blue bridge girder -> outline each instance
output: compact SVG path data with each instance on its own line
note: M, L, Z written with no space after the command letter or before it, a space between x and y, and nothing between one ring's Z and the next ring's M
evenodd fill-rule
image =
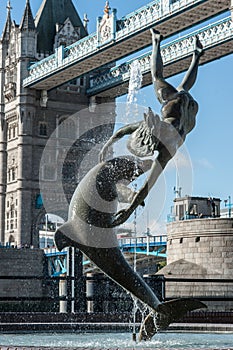
M151 247L166 246L166 236L148 236L144 237L140 237L132 238L134 237L121 239L118 240L119 244L119 247L122 249L132 248L136 246L138 248L144 248L148 246L148 245Z
M46 256L48 260L48 264L49 274L54 277L64 274L66 274L67 270L67 250L60 252L53 250L45 253Z
M41 90L49 90L71 80L94 70L95 69L129 55L151 45L151 39L150 28L156 27L166 38L185 29L189 28L229 9L230 7L230 0L178 0L169 2L164 0L156 0L115 22L111 38L104 42L99 43L98 37L98 33L94 33L67 47L60 46L54 54L38 62L31 65L29 69L29 77L25 79L23 83L24 87L32 87Z
M134 254L152 256L164 259L166 258L166 244L167 246L166 236L147 236L149 237L126 238L118 240L120 248L124 254ZM52 277L58 276L67 272L67 265L68 249L65 249L60 252L55 248L45 248L45 254L48 260L49 270L49 275L54 276ZM83 266L89 265L91 261L87 260L83 260Z
M160 248L154 251L155 250L149 251L147 252L146 250L142 250L142 248L136 248L136 250L133 248L127 249L126 252L129 253L133 254L133 253L153 256L164 258L168 257L167 256L166 253L161 252L165 249L165 247L161 247L163 248ZM122 251L125 252L125 250Z
M233 53L233 23L230 16L225 18L195 31L161 46L161 53L163 58L164 68L164 76L167 77L177 74L188 69L190 62L190 56L194 49L194 36L198 35L203 45L204 50L204 54L201 58L200 65L205 64L219 58ZM128 84L130 76L130 66L136 59L139 63L143 77L142 86L146 86L152 83L151 73L150 69L151 51L148 52L129 61L111 68L103 74L101 74L94 76L90 79L90 86L87 90L87 94L90 96L108 96L117 97L126 94L128 91Z

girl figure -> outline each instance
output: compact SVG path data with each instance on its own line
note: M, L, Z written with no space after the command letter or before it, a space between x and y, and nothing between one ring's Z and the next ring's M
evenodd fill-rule
M100 161L104 160L108 149L112 144L121 138L126 135L130 135L127 145L130 152L138 157L145 157L152 156L156 150L159 154L153 161L148 177L144 184L137 193L135 193L129 207L118 212L111 226L116 226L125 222L133 212L144 200L155 183L170 159L174 156L177 150L183 143L188 133L194 128L198 109L198 105L189 92L196 80L199 60L203 52L203 48L197 36L195 36L195 48L190 66L181 84L176 88L174 87L165 80L163 74L163 65L160 48L162 37L158 31L151 29L152 37L152 45L151 68L152 80L155 92L158 99L162 106L161 111L162 118L154 114L149 107L148 114L144 114L144 120L136 123L129 124L119 129L107 142L100 153Z

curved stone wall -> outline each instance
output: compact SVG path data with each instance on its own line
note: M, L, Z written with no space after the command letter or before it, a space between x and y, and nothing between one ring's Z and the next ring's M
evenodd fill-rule
M192 297L208 299L219 297L224 298L233 298L233 283L227 283L228 278L233 280L233 219L229 218L211 218L207 219L197 219L172 222L167 225L167 234L168 238L167 247L167 266L158 272L168 278L189 278L193 279L197 278L203 280L203 282L181 282L171 281L166 283L166 297L172 298L181 297ZM224 300L215 300L211 302L207 300L206 303L208 306L209 310L233 311L233 302ZM219 282L208 281L208 279L221 279L226 281Z
M174 222L167 225L167 235L168 239L167 250L167 263L169 264L180 259L182 259L200 265L206 269L208 275L224 275L233 278L233 219L229 218L212 218L208 219L197 219Z

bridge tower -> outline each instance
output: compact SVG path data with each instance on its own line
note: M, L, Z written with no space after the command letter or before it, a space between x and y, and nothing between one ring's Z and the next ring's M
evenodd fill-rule
M71 0L41 0L41 5L35 17L33 16L30 4L30 0L26 0L21 21L19 25L11 20L11 5L9 0L7 6L7 18L0 42L0 161L0 240L2 244L10 243L14 245L29 245L38 246L38 231L37 226L45 212L39 186L39 172L40 160L46 143L56 127L71 115L83 109L87 109L89 101L85 93L88 77L79 78L49 91L42 91L24 88L22 82L28 75L28 69L29 63L38 61L55 52L61 45L66 46L71 44L87 35L87 29L83 24ZM77 183L76 179L66 186L67 196L70 198ZM75 178L75 167L70 167L70 161L68 171L64 171L70 179ZM86 118L90 124L93 117L91 112L87 111ZM51 193L58 196L53 187L53 182L51 182ZM85 150L79 149L79 154L88 151L87 146ZM77 160L73 156L73 161Z

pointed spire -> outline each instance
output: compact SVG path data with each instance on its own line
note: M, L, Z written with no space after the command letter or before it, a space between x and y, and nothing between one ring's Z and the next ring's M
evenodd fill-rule
M87 31L85 29L82 21L74 5L72 0L43 0L43 1L35 17L35 22L37 34L37 52L54 52L54 40L56 33L56 22L60 25L64 24L67 18L69 18L74 28L79 28L80 32L80 39L87 35Z
M9 38L10 33L12 24L11 15L11 9L12 9L11 5L10 0L8 0L7 7L6 5L7 11L7 17L5 25L3 30L2 39L5 38L8 40Z
M21 31L28 30L35 30L35 26L34 19L32 13L30 4L29 0L26 0L26 4L24 13L21 21L20 28Z
M8 14L10 14L12 8L11 5L10 0L8 0L7 7L6 7L8 11Z

